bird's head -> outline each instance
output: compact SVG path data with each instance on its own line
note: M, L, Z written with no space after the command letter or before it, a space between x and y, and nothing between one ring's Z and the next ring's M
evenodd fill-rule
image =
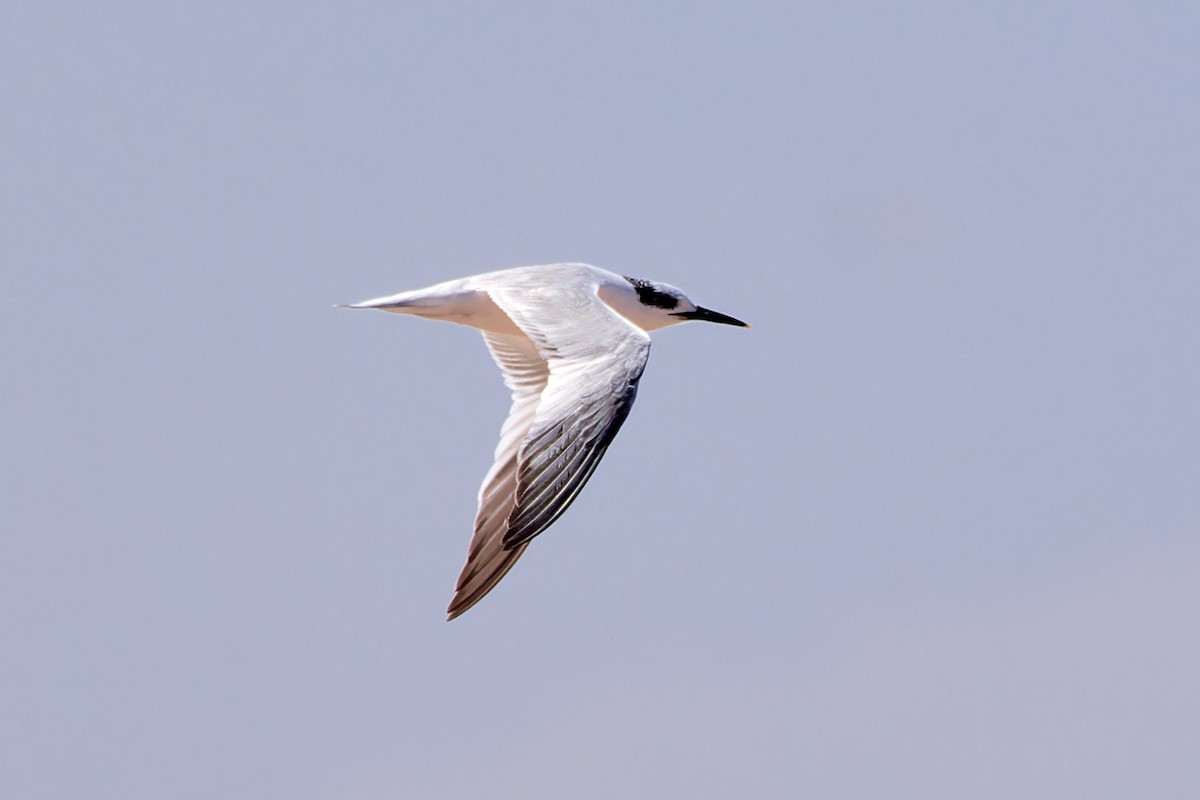
M699 320L745 327L750 325L733 317L696 305L678 288L668 284L625 276L625 280L630 284L636 297L637 306L619 309L636 324L647 331L690 320Z

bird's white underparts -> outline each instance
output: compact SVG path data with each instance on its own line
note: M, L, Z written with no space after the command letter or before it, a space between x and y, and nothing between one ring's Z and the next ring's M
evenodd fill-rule
M533 539L559 518L585 485L631 409L650 348L649 331L692 319L748 327L743 321L696 305L679 289L666 284L626 277L586 264L555 264L513 268L464 278L349 305L462 324L479 329L512 394L512 404L495 451L494 462L480 488L473 535L447 616L451 620L473 606L503 578Z

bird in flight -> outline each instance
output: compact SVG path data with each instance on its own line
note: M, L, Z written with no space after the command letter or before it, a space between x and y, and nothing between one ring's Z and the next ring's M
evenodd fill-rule
M448 611L448 620L459 616L485 596L513 566L533 538L550 526L570 505L587 482L630 411L650 350L650 331L691 319L747 327L741 320L695 305L681 290L670 285L618 275L590 265L570 263L506 269L347 305L458 323L479 329L512 394L512 405L502 428L493 463L480 488L472 541Z

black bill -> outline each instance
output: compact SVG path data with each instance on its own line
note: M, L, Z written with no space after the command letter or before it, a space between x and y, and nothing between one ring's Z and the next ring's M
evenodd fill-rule
M750 327L748 324L730 316L708 309L702 307L698 307L693 311L673 313L673 315L688 320L695 320L712 322L716 323L733 325L741 327Z

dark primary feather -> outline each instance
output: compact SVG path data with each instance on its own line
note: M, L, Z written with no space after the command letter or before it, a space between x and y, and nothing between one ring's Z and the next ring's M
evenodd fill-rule
M569 428L559 425L535 435L523 448L518 482L517 501L508 521L509 529L504 538L504 548L509 549L523 545L550 526L572 503L589 479L626 419L636 398L637 388L641 375L640 370L629 382L623 393L606 402L599 403L575 426Z

